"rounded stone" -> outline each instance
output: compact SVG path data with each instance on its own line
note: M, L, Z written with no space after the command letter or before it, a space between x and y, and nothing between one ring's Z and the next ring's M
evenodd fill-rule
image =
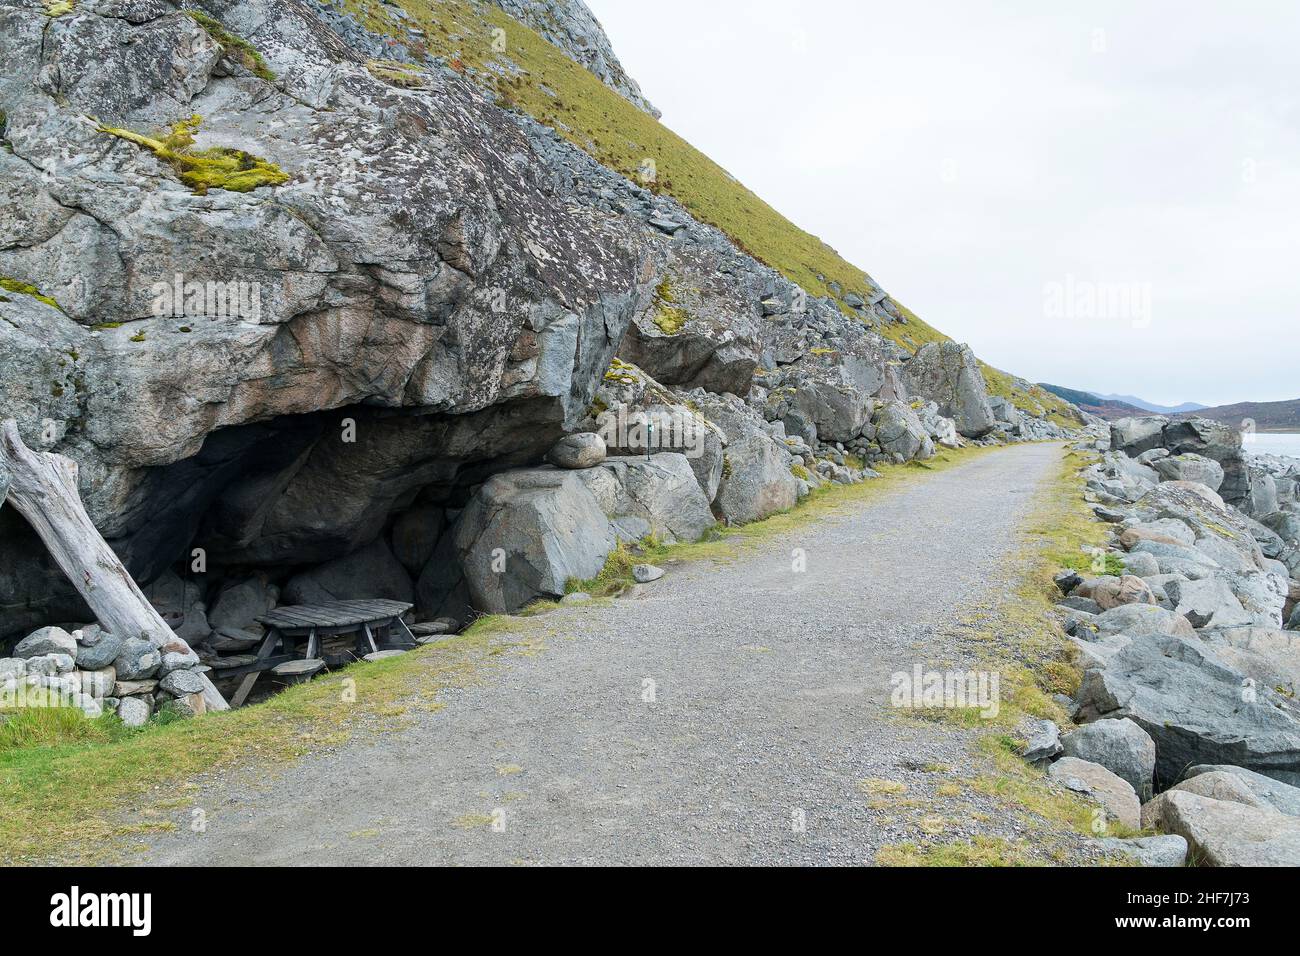
M581 469L593 467L603 462L607 454L606 442L599 434L587 432L568 435L561 439L552 447L547 456L547 460L556 467L568 469Z
M75 659L78 649L76 640L66 631L61 628L52 626L39 629L26 637L14 647L13 657L27 659L53 654L63 654Z

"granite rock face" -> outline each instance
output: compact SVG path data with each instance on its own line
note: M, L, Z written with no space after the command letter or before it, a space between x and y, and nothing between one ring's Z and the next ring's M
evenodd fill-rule
M454 70L430 72L419 90L399 90L370 74L364 60L304 6L290 0L249 0L221 10L230 26L247 28L279 79L273 84L232 63L193 18L161 5L141 5L125 18L82 7L53 21L37 6L0 9L0 107L6 115L0 174L0 274L38 288L59 307L33 295L6 295L0 305L0 405L33 447L67 454L81 465L83 495L92 518L138 578L148 582L197 542L217 564L279 566L339 559L373 541L413 495L435 483L457 485L461 471L537 459L581 418L630 321L651 289L651 258L639 233L564 200L520 124ZM245 192L211 189L199 196L148 149L101 131L86 115L107 126L146 133L199 114L196 148L236 147L280 165L288 182ZM79 607L55 581L40 580L46 612ZM25 570L13 578L29 600L37 584ZM5 622L9 634L33 621Z
M960 434L969 438L980 438L992 431L997 420L990 404L986 385L975 356L969 347L950 342L925 344L904 367L904 375L911 392L937 402L941 414L953 419Z

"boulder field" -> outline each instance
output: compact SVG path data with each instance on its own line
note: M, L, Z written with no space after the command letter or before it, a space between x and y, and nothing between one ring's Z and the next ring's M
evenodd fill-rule
M1300 630L1300 543L1297 539L1299 461L1250 456L1238 431L1209 420L1178 421L1153 416L1115 421L1087 446L1100 456L1083 474L1096 515L1113 526L1112 544L1092 554L1091 572L1062 571L1058 576L1062 621L1078 652L1084 675L1077 693L1068 703L1077 728L1063 735L1056 749L1030 745L1026 759L1083 760L1122 779L1143 802L1140 825L1183 838L1193 858L1210 865L1300 865ZM1098 772L1084 775L1074 763L1057 772L1053 776L1078 780L1106 807L1117 803L1116 786ZM1152 865L1165 865L1142 841L1109 840L1106 847ZM1058 732L1053 725L1036 735L1044 740ZM1123 813L1133 808L1124 790Z
M481 611L515 611L596 573L618 542L697 539L715 524L746 523L789 508L824 483L869 480L873 464L927 458L937 446L1066 437L1060 420L992 395L971 349L948 340L903 347L881 333L907 316L870 277L838 299L814 297L669 198L615 173L508 104L457 65L404 46L405 74L391 66L394 45L335 6L285 0L196 3L192 11L131 0L49 14L38 1L0 8L0 420L13 419L29 448L63 454L79 465L79 491L92 520L168 622L205 660L253 648L262 630L256 619L279 604L381 597L413 603L416 621L464 623ZM0 640L10 645L51 624L86 635L91 615L14 508L0 507ZM502 1L502 9L528 23L636 105L652 111L581 3Z

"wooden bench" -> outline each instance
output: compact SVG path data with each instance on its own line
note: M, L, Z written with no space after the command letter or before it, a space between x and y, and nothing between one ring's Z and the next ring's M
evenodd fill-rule
M387 600L355 600L316 605L289 606L276 608L256 620L268 629L252 663L237 668L223 670L219 676L225 678L243 676L242 680L231 702L232 706L242 706L260 673L298 659L316 660L321 639L342 634L355 634L357 657L380 651L374 634L394 628L403 633L413 647L419 643L401 617L413 607L409 603ZM299 639L306 639L305 653L299 655L295 647Z

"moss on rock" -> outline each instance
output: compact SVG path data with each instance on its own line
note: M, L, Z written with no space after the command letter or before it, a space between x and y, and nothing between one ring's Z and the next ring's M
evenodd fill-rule
M264 186L276 186L288 181L289 176L276 164L239 149L216 147L196 151L192 149L195 134L201 122L201 117L195 115L172 124L170 131L161 138L150 137L127 129L99 125L99 131L126 140L149 150L172 167L180 180L201 195L213 188L236 192L248 192Z
M203 28L215 42L222 46L225 55L237 61L256 76L272 83L276 78L275 73L270 70L260 52L247 40L229 31L220 21L206 13L196 10L183 11Z

